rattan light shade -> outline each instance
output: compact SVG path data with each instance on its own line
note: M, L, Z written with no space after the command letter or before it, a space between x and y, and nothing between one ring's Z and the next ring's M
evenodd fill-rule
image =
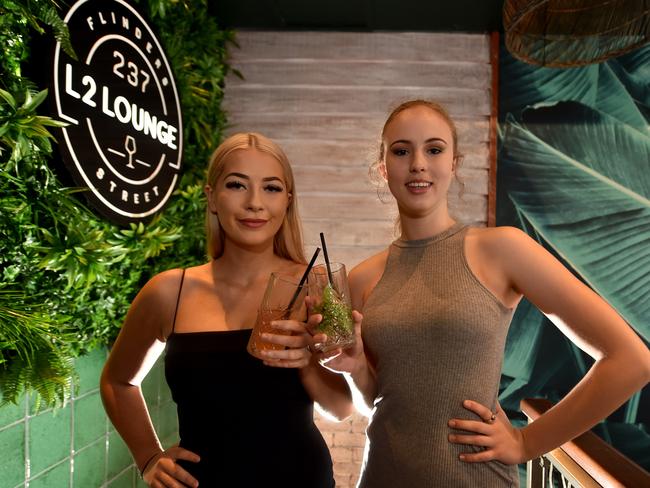
M516 57L529 63L551 67L563 67L578 66L602 61L640 47L649 41L650 33L650 0L505 0L503 10L503 19L506 47Z

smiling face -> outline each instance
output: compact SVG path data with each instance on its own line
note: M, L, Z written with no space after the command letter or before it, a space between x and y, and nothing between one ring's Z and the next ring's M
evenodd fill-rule
M258 250L267 247L273 248L273 241L283 222L292 196L287 190L283 168L279 161L270 154L253 148L234 150L224 158L222 172L213 186L206 186L209 208L212 213L218 216L220 226L224 233L225 240L245 248Z
M452 131L446 119L430 108L422 105L416 105L400 112L386 125L383 136L384 159L380 169L387 182L390 190L397 201L401 216L408 218L417 218L429 216L433 214L448 215L447 204L447 193L454 174L454 143Z

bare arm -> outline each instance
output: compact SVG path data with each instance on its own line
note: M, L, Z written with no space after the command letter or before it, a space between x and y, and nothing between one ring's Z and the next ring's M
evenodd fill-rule
M366 300L376 285L383 272L387 256L387 250L368 259L353 269L349 274L349 278L352 306L354 310L356 342L354 346L342 351L335 351L332 356L328 355L324 362L325 367L343 374L351 390L354 403L358 411L364 415L369 416L374 406L374 401L378 393L376 376L372 363L367 356L362 337L361 330L362 314L356 311L362 311ZM314 319L318 320L320 316L316 315Z
M368 400L358 385L363 385L364 390L367 386L362 369L366 367L366 361L363 352L363 343L360 329L362 317L355 309L352 313L354 324L355 344L343 350L338 349L315 355L317 361L323 366L318 368L330 375L334 374L346 386L347 396L347 402L346 407L350 409L348 415L352 413L353 404L363 415L369 415L370 407L374 398ZM310 321L314 327L320 322L323 317L319 314L310 315ZM319 339L315 335L315 342L323 342L325 339Z
M526 452L526 458L530 459L550 450L583 433L616 409L650 380L650 351L612 307L588 287L578 280L551 255L522 232L509 229L513 260L509 263L508 274L512 277L513 287L525 296L552 320L555 325L579 347L593 357L596 362L581 381L552 409L522 430ZM529 263L527 271L524 263Z
M141 389L141 383L163 350L165 335L163 331L163 324L171 324L180 278L180 271L174 270L157 275L142 289L132 304L117 340L111 350L110 355L101 375L100 390L106 412L114 426L129 448L140 471L153 458L164 452L154 429Z
M356 407L359 412L369 417L374 407L374 401L377 396L377 382L374 370L366 354L361 334L361 327L362 315L355 311L358 318L355 322L355 333L357 337L357 343L344 354L342 354L334 360L339 362L330 361L326 367L334 367L341 370L352 392L352 396Z
M288 368L298 368L301 381L311 399L315 402L322 413L333 419L342 420L351 415L353 409L351 393L344 378L340 375L321 367L318 361L320 355L313 352L307 347L324 340L324 336L316 335L312 337L306 324L293 320L280 320L272 322L275 328L289 331L292 335L286 335L267 333L262 333L261 338L266 341L286 347L284 350L267 350L259 352L264 358L264 363L269 366Z
M484 445L491 448L466 460L484 461L495 458L510 463L520 462L534 458L559 446L589 429L620 406L630 396L650 381L650 351L612 307L588 287L578 280L549 253L522 232L512 228L502 228L498 233L488 247L510 285L511 289L526 297L553 321L575 344L594 358L596 362L581 381L553 408L521 430L512 429L503 412L499 413L500 420L493 425L473 422L470 430L480 433L470 444ZM485 419L486 412L475 404L471 409ZM494 436L494 442L488 441L485 436ZM456 423L460 429L468 426L462 423ZM456 436L458 440L468 441L462 436Z
M309 365L300 370L300 377L305 388L310 396L318 406L320 411L329 417L338 420L343 420L347 418L352 414L353 408L352 398L350 390L345 380L342 375L334 373L320 366L315 356L312 356Z

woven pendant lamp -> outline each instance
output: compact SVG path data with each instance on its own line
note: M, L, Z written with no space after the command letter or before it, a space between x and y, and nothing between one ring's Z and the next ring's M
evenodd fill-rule
M516 57L528 63L550 67L566 67L579 66L603 61L611 57L617 56L646 44L650 38L650 0L505 0L503 10L503 19L506 47Z

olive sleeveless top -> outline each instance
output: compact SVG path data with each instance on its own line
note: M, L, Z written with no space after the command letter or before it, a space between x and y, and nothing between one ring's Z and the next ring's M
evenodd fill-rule
M201 459L199 463L179 461L180 465L196 478L202 488L254 488L266 486L282 486L288 488L334 488L334 483L331 458L327 447L313 420L313 402L303 387L298 370L268 367L245 350L252 329L186 333L172 332L166 341L165 374L173 399L177 406L180 446L198 454Z
M407 487L519 487L517 466L507 466L499 462L466 463L459 460L459 454L482 448L449 443L448 436L452 431L447 424L450 418L480 419L461 405L464 399L476 400L494 411L497 399L505 341L513 310L507 308L479 282L468 266L464 251L465 225L456 224L441 233L426 239L411 241L397 240L391 245L383 275L364 306L363 338L366 349L375 362L378 385L378 393L367 432L365 464L359 484L360 488Z

